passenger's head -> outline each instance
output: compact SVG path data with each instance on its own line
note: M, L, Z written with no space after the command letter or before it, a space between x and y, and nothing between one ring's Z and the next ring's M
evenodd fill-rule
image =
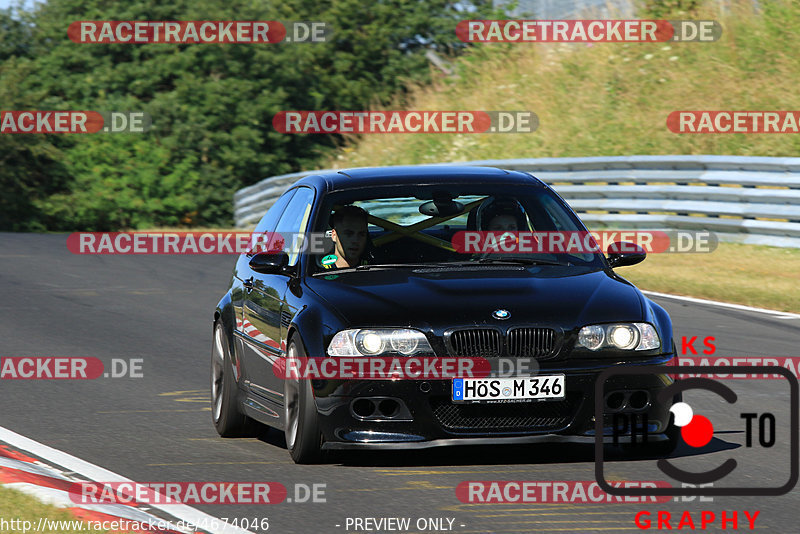
M368 212L358 207L349 205L336 210L331 217L331 224L333 228L331 236L335 246L335 253L339 259L336 264L339 268L358 265L365 250L368 236L367 223Z
M485 231L516 231L528 229L525 212L521 205L514 198L488 198L478 209L478 229Z
M490 220L486 229L489 231L518 231L517 219L512 215L508 214L497 214Z

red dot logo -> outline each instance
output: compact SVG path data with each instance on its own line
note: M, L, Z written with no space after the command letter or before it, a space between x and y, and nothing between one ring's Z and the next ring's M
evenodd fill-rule
M684 441L690 446L697 448L707 445L713 437L713 426L709 419L701 415L694 415L692 408L686 403L680 402L675 404L669 409L674 415L674 424L681 428L681 435Z
M709 443L713 436L713 426L709 419L701 415L695 415L689 423L681 428L681 435L685 442L689 445L697 448L702 447Z

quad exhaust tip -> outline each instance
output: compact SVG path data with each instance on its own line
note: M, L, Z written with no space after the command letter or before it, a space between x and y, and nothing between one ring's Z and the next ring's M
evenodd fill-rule
M625 411L639 412L645 410L651 406L650 393L646 390L617 390L611 392L606 395L604 405L607 412L613 413Z
M401 405L398 400L390 398L368 398L356 398L351 404L351 411L354 416L360 419L392 419L398 417L401 412Z

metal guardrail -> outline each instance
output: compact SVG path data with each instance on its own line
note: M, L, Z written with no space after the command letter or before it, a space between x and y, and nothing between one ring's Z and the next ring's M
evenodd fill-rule
M745 157L737 156L629 156L623 157L552 158L475 161L440 165L488 166L529 172L550 185L571 205L591 230L609 227L629 229L712 230L723 241L800 248L800 158ZM300 177L332 170L318 170L271 177L236 192L234 197L236 227L253 227L275 200Z

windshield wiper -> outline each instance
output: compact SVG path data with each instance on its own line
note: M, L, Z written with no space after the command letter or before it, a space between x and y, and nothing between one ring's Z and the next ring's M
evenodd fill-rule
M479 260L450 262L432 262L424 263L420 262L412 263L390 263L361 265L354 267L331 270L314 273L314 276L325 274L336 274L358 272L382 269L406 269L429 268L443 268L464 266L465 267L480 265L494 264L501 265L541 265L564 266L572 266L572 263L556 262L558 261L529 258L484 258Z
M376 268L417 268L431 265L428 263L385 263L383 264L373 264L361 265L354 268L357 271L370 270Z
M335 274L356 272L377 269L391 269L416 268L430 266L430 263L386 263L382 264L373 264L361 265L354 267L336 269L323 271L314 273L314 276L325 274Z
M549 260L529 258L485 258L468 261L434 262L423 264L411 264L417 266L434 268L465 267L487 265L541 265L564 266L572 266L572 262L558 262L553 260Z
M561 262L550 260L531 258L483 258L469 263L488 264L507 264L530 265L542 265L565 266L571 266L571 262Z

